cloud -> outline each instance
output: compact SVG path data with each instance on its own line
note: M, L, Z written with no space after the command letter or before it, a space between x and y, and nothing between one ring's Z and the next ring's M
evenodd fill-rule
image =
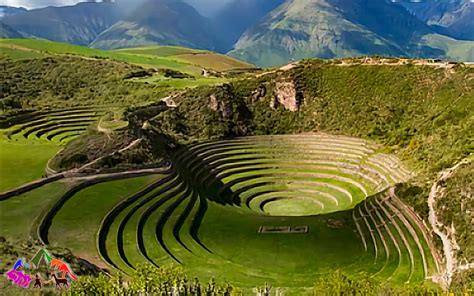
M38 8L48 6L60 6L71 5L75 4L79 2L83 2L86 0L2 0L2 5L12 6L17 7L34 8Z

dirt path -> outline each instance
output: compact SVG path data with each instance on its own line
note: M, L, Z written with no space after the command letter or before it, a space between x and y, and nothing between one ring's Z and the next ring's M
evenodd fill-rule
M109 140L111 139L110 135L112 132L112 130L107 128L102 127L103 118L101 118L98 123L97 126L97 130L101 133L102 133L106 134Z
M446 228L438 218L435 207L435 204L438 199L442 198L444 191L442 185L443 182L452 177L457 169L462 165L470 162L472 159L466 158L454 166L441 172L438 180L433 183L428 199L429 215L429 222L432 227L434 232L439 236L443 244L443 249L446 260L446 268L443 274L442 274L436 279L444 288L448 287L451 283L454 273L458 270L457 261L455 254L456 247L456 242L454 234ZM442 231L446 229L446 232Z
M264 72L256 75L257 78L260 77L270 74L277 73L275 72L282 71L288 71L294 68L299 65L299 62L293 62L286 65L282 66L279 68L269 71Z
M80 172L85 169L97 163L105 158L113 155L116 153L122 153L134 147L139 144L142 140L143 139L137 139L133 141L129 144L129 145L117 151L115 151L105 156L100 157L88 163L77 169L73 169L73 170L66 172Z

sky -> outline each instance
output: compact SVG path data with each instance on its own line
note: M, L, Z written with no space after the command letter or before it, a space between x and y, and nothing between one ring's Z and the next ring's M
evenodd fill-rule
M48 6L57 6L72 5L79 2L83 2L86 0L1 0L2 5L12 6L17 7L24 7L30 9L34 8L38 8ZM211 14L222 6L231 1L232 0L184 0L186 1L194 6L202 13L206 15ZM127 1L133 1L129 0Z
M76 0L2 0L2 5L30 8L36 8L48 6L61 6L74 4L82 1Z

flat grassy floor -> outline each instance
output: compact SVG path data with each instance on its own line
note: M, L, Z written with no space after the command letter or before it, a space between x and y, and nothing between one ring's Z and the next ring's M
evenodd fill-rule
M310 200L298 199L289 199L287 200L282 200L274 202L267 204L264 208L264 212L265 212L273 216L300 216L311 215L318 212L322 211L321 206Z
M318 274L344 267L356 262L360 258L364 256L364 252L357 236L353 231L350 215L346 213L341 213L309 217L275 217L259 215L239 208L222 206L214 203L209 203L209 207L199 233L203 242L214 254L209 256L221 257L223 261L211 270L205 271L202 262L185 263L186 268L191 272L196 270L230 281L242 286L255 285L263 285L266 280L277 286L286 287L305 287L312 286L314 279ZM260 226L309 226L309 234L261 234L257 232ZM337 229L330 228L327 222L328 217L340 220L343 226ZM241 266L241 272L233 273L234 266ZM351 256L341 255L351 249Z
M153 177L144 177L110 182L100 184L84 189L70 199L53 219L52 227L50 229L49 238L51 245L66 246L72 250L75 254L96 260L99 259L96 249L96 235L103 217L120 201L137 191L151 181Z
M0 140L0 192L15 188L24 184L35 180L41 178L44 173L47 162L51 158L61 149L61 146L43 141L19 141L13 142Z
M44 214L61 195L66 192L68 185L63 182L56 182L44 186L38 189L9 199L5 201L0 202L0 235L12 241L19 240L25 240L31 236L36 239L36 230L35 225L39 222L39 218Z

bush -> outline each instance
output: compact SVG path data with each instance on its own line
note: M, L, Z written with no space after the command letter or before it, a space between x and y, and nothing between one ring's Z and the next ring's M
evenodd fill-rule
M71 289L64 294L69 295L161 295L165 296L172 295L200 295L226 295L230 296L237 292L231 285L218 285L213 278L206 284L201 284L197 278L191 281L187 277L184 273L183 269L179 267L170 266L158 268L150 264L144 264L138 266L135 272L128 278L119 273L110 277L102 274L98 277L81 277L71 285Z
M366 276L362 276L356 279L349 277L343 273L339 272L335 272L324 276L320 278L315 282L314 289L314 295L382 295L386 296L391 295L395 296L396 295L441 295L443 291L438 288L428 286L423 284L419 285L411 285L407 284L402 287L395 287L387 283L382 283Z

